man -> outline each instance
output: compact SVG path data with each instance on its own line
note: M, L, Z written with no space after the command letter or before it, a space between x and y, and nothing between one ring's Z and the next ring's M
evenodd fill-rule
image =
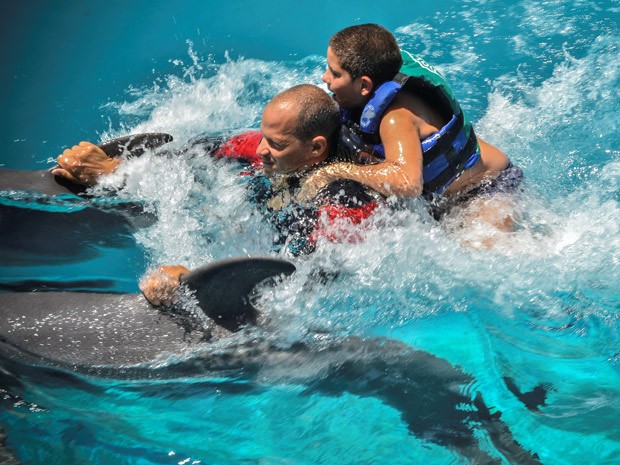
M400 50L393 35L382 27L375 24L363 24L341 30L330 39L327 55L328 66L322 78L341 108L344 127L343 134L351 133L347 140L353 154L362 155L368 165L362 166L350 163L337 163L316 171L306 185L304 193L311 194L315 188L338 178L358 181L385 196L414 197L421 195L436 201L434 214L441 216L446 210L437 209L437 204L450 206L477 198L487 200L485 194L514 190L522 178L521 170L511 165L507 156L495 147L476 137L471 126L443 77L424 61ZM481 216L490 220L499 230L513 230L512 217L501 213L496 217L481 212ZM498 209L487 202L486 208Z
M336 158L336 143L340 126L338 107L330 96L318 87L310 85L299 85L278 94L265 107L260 126L262 137L256 149L256 153L262 161L262 173L266 176L256 176L249 184L251 198L263 207L265 213L280 232L276 245L286 246L293 255L311 252L318 237L333 235L332 231L323 219L331 220L348 219L354 223L358 223L372 212L377 205L373 197L356 182L335 180L321 190L308 202L299 202L296 195L309 174L318 167L326 165ZM58 158L59 168L52 173L74 182L87 185L95 184L98 176L112 172L118 167L119 162L110 160L100 149L92 144L84 142L65 151ZM148 299L156 305L169 303L182 275L188 272L187 268L181 266L161 267L158 273L142 281L141 288Z

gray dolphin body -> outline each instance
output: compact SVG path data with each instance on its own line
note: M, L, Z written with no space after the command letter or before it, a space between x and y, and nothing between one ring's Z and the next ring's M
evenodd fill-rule
M212 332L190 318L155 309L140 295L56 292L48 293L0 293L2 316L0 323L0 372L15 374L12 381L27 373L30 378L69 376L74 372L115 379L171 379L181 377L230 377L236 380L257 381L246 386L272 384L302 384L307 392L336 396L347 392L363 397L376 397L399 411L412 434L454 450L472 463L501 463L481 449L474 435L474 423L486 430L497 449L510 463L523 464L539 463L537 457L521 447L514 439L498 413L491 414L480 394L467 393L475 379L446 361L397 341L380 338L365 339L356 337L341 339L326 337L317 345L298 343L285 348L271 344L269 338L241 337L244 325L257 321L257 314L248 297L256 284L266 278L294 272L294 266L283 260L262 257L225 260L193 272L185 281L195 291L200 306L218 329L222 329L230 341L213 351Z

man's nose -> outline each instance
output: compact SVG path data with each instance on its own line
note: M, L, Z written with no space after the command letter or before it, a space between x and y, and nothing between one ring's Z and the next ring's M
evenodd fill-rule
M259 156L264 156L262 155L268 154L267 145L265 141L264 136L260 141L258 145L256 150L256 154Z

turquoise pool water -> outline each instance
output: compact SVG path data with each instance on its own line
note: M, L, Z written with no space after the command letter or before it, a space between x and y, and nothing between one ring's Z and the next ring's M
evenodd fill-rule
M191 0L174 5L145 2L34 3L3 7L1 99L5 110L0 118L1 168L44 169L63 148L81 140L100 141L131 132L162 131L174 134L177 147L199 134L216 134L257 127L262 107L277 92L300 82L320 83L327 40L337 29L360 22L379 22L394 32L402 47L421 55L447 75L480 136L502 148L525 171L527 183L518 230L489 252L462 246L489 232L430 222L416 201L407 210L378 214L361 244L326 244L310 258L298 261L298 274L260 297L261 308L278 324L272 342L284 346L314 338L318 327L338 336L385 337L438 356L473 376L473 386L509 427L514 437L545 464L615 464L620 456L619 290L620 286L620 94L620 9L616 2L465 1L358 3L354 6L320 0L311 4L229 2L214 6ZM11 371L3 373L1 422L7 449L24 464L241 464L467 463L453 450L409 433L400 411L373 396L319 394L305 383L280 382L276 373L265 373L255 381L207 377L125 382L89 377L48 376ZM192 268L223 257L267 253L272 232L241 199L242 186L231 171L201 156L164 158L149 155L126 166L127 182L118 197L143 200L156 222L136 225L133 217L111 222L88 202L69 198L52 201L8 192L1 196L0 286L5 290L41 285L72 290L137 291L137 279L152 265L181 262ZM524 393L543 383L548 390L546 404L535 411L527 409L510 390L504 378L512 378ZM343 272L337 280L318 285L310 274L318 265ZM504 462L483 428L472 425L483 449ZM9 229L20 220L23 230ZM86 218L98 227L83 227Z

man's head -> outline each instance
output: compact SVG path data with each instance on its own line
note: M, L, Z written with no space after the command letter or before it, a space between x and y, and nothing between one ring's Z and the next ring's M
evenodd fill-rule
M260 127L263 137L257 149L257 153L263 160L263 172L268 176L274 173L288 174L300 171L307 167L326 160L330 153L331 147L337 136L340 124L338 107L330 96L324 91L316 86L303 84L293 87L275 96L264 109Z
M328 66L323 76L323 80L334 94L341 107L353 109L363 106L366 102L375 88L381 84L392 79L399 70L402 64L400 49L394 37L387 29L375 24L363 24L346 28L333 35L329 42L327 57Z

